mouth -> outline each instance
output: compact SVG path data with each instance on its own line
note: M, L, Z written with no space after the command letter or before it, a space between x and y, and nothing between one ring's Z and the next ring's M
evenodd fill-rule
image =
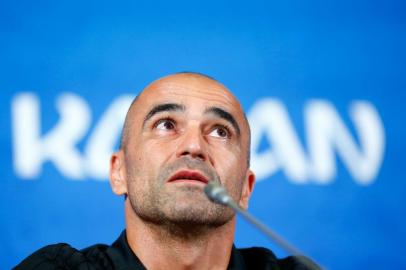
M204 175L195 171L183 170L174 174L168 181L169 182L196 182L206 184L210 181Z

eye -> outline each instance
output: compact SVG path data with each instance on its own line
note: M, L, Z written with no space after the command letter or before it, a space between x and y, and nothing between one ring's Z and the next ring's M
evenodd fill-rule
M173 120L169 119L161 119L155 124L155 128L159 129L160 130L171 130L175 129L175 122Z
M230 137L230 133L227 127L223 126L216 126L209 134L210 136L218 138L228 138Z

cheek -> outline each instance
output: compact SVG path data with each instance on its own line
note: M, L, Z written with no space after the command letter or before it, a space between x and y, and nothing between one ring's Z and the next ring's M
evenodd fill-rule
M176 150L177 142L178 141L170 138L162 138L159 140L152 140L148 142L144 143L143 148L145 149L143 154L146 155L150 156L151 161L152 160L160 161L162 160L166 160L175 154Z
M239 164L238 159L233 155L224 155L220 157L219 157L216 162L216 169L220 177L224 184L237 181L238 175L240 174L240 170L241 164Z
M241 156L242 156L241 153L240 149L236 147L235 149L223 148L219 148L215 149L218 162L219 163L221 163L221 166L231 173L238 173L245 168Z
M226 188L234 199L239 199L242 189L242 184L244 180L245 176L246 168L246 160L243 158L241 158L241 154L237 153L228 153L227 155L223 155L218 159L216 169L221 179L222 183Z
M138 152L132 156L134 166L136 166L135 171L136 173L135 177L140 178L140 181L145 182L141 185L146 185L145 181L146 182L150 182L158 176L161 168L166 164L167 160L171 157L171 153L173 153L172 146L169 144L164 144L159 141L144 141L144 143L137 145Z

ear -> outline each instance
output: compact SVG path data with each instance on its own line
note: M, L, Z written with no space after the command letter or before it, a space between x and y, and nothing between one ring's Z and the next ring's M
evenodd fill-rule
M118 195L126 195L127 193L127 186L126 175L124 159L124 154L122 150L118 150L120 151L113 153L113 154L110 160L110 184L113 192Z
M244 208L242 209L246 209L248 208L249 200L251 196L254 187L255 181L255 175L252 170L248 169L246 175L245 180L243 184L243 187L241 197L239 203L240 207Z

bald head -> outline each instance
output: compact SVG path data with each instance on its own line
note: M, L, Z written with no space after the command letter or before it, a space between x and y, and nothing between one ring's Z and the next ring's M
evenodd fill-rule
M191 96L194 92L198 97L201 93L202 100L208 108L212 107L211 103L220 98L232 107L236 116L242 119L238 124L234 117L228 111L217 111L229 120L245 138L247 161L248 167L250 159L250 128L246 117L239 102L233 94L222 84L213 78L204 74L192 72L181 72L166 76L155 81L148 85L133 101L127 113L125 120L121 138L121 143L120 148L125 152L132 137L131 135L135 121L142 121L135 116L145 109L146 104L151 103L158 97L162 98L166 94L177 97L177 100L181 101L183 97ZM203 96L208 93L209 98ZM209 97L213 94L213 100Z

